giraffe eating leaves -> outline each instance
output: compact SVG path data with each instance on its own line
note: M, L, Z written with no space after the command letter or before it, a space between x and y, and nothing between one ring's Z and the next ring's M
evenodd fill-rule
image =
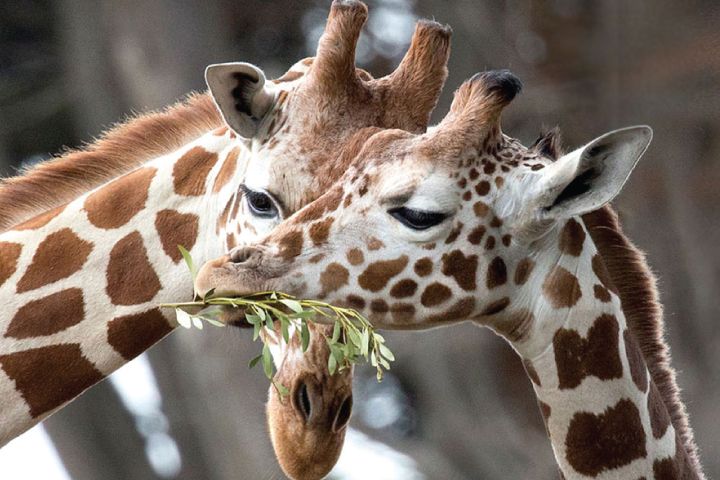
M520 81L507 70L478 74L459 88L447 117L424 135L399 130L365 131L365 138L343 157L343 173L327 183L326 192L288 218L257 244L238 248L202 266L194 286L200 295L212 288L225 296L270 289L358 308L380 328L420 329L469 319L488 327L508 340L522 358L535 390L557 461L564 478L704 478L668 357L653 279L637 249L623 236L613 212L605 205L617 195L653 136L649 127L632 127L610 132L567 154L558 153L556 133L551 132L528 149L500 131L500 114L521 89Z
M364 4L352 0L334 1L315 58L300 61L282 77L269 82L259 68L243 63L210 66L205 74L212 95L197 95L165 112L141 117L116 128L90 147L44 163L18 177L1 181L0 195L0 365L0 445L17 436L156 343L176 327L175 319L165 316L156 305L191 296L192 290L176 246L184 244L199 261L219 256L230 247L262 236L283 218L318 196L323 184L314 178L335 175L334 152L365 128L400 128L415 132L423 132L445 79L450 30L432 21L419 21L408 51L395 72L376 80L354 66L355 45L368 13ZM274 438L292 442L309 430L336 429L329 441L341 445L347 405L334 421L310 425L300 403L283 404L298 421L271 422ZM295 392L306 374L298 363L276 358ZM307 456L320 465L307 478L316 477L337 458L338 447L316 455ZM308 454L307 449L288 446L281 462ZM321 335L317 335L318 356L327 348ZM280 204L274 191L286 192ZM277 350L287 357L294 348ZM294 434L274 430L293 429Z

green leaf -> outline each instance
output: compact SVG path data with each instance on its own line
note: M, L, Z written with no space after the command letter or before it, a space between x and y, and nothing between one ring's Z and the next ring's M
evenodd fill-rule
M303 308L301 304L297 301L292 299L280 299L279 302L283 304L289 308L292 312L298 313L303 312Z
M304 311L293 313L289 315L289 318L306 319L312 319L316 314L316 312L312 310L304 310Z
M372 366L377 367L377 361L374 349L373 351L370 352L370 362Z
M390 366L389 364L384 358L380 357L378 359L379 364L387 370L390 370Z
M300 335L301 333L301 338L302 352L306 352L308 348L310 340L310 333L309 328L306 321L301 321L301 328Z
M264 355L260 354L250 360L248 365L250 369L251 368L255 367L255 365L264 357L262 356Z
M272 379L273 375L273 362L271 353L269 348L267 344L263 344L262 357L263 369L265 374L268 379Z
M247 314L246 312L245 317L249 324L256 325L261 324L262 321L260 317L256 315L248 313Z
M254 326L253 337L253 341L256 341L258 338L259 337L262 326L261 323L255 323Z
M199 330L202 330L203 328L203 323L201 319L195 316L191 316L190 318L191 318L193 326Z
M195 265L191 255L188 250L187 250L182 246L178 244L178 248L184 260L190 271L193 282L195 281L197 274L197 269Z
M380 344L381 344L385 343L385 340L383 336L377 333L373 333L373 336L376 342Z
M339 320L336 320L335 323L332 336L331 341L333 344L337 342L340 336L341 330L341 325Z
M290 393L289 389L279 382L273 381L272 383L273 385L276 389L278 393L281 397L287 397Z
M330 355L328 361L328 370L331 375L335 373L337 366L337 362L334 355Z
M390 361L394 361L395 359L394 355L391 351L387 346L383 344L379 344L379 350L382 355L382 356Z
M370 343L369 331L366 327L362 332L361 339L360 351L361 355L366 358L368 357L369 349L369 341Z
M262 320L266 320L267 316L268 316L265 310L255 305L253 305L253 310L255 311L257 316Z
M289 329L290 323L287 317L282 317L280 318L281 328L281 332L284 340L286 344L289 344L290 340L289 333Z
M356 331L352 329L347 329L346 332L352 344L358 347L360 347L361 343L361 338L360 334Z
M215 319L203 317L198 317L201 318L208 323L216 327L227 327L226 323L223 322Z
M188 329L192 327L192 320L190 315L186 312L180 308L176 308L176 316L178 324L184 328Z
M203 301L210 299L210 297L214 294L215 290L215 288L211 288L211 289L207 291L203 297Z

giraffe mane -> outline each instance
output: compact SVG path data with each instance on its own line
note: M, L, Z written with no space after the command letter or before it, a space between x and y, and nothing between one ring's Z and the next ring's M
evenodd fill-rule
M663 311L657 287L657 279L649 267L644 253L625 236L620 225L617 213L609 205L582 217L585 224L604 261L613 283L618 290L628 326L637 340L651 376L670 415L672 423L695 470L701 472L697 449L684 404L682 403L675 370L671 367L669 347L665 340Z
M61 156L43 162L25 170L15 177L0 179L0 233L47 210L64 204L84 193L140 166L153 158L175 151L190 141L224 124L210 96L206 93L192 93L177 103L164 109L135 116L103 133L96 141L80 149L68 151Z

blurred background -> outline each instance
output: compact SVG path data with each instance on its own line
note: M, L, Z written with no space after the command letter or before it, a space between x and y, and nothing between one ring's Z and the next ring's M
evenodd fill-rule
M428 17L453 26L450 76L434 119L446 113L454 89L474 72L489 68L510 68L526 83L523 93L504 114L504 131L529 145L544 127L560 126L567 146L576 146L610 129L644 122L655 129L655 140L616 203L628 234L646 253L659 278L670 345L707 474L720 479L720 327L720 215L720 3L715 1L625 0L588 1L368 0L370 17L359 46L358 65L379 76L391 71L405 52L417 18ZM245 61L259 65L271 77L279 76L296 60L313 54L330 1L220 0L3 0L0 4L0 175L12 175L16 168L86 142L129 113L162 107L193 90L204 90L203 68L212 62ZM263 420L267 383L262 373L245 365L259 351L246 332L212 329L177 332L34 430L0 450L0 475L5 479L281 479ZM554 478L556 467L528 379L513 351L490 332L466 324L422 333L387 334L398 360L383 384L376 384L371 368L356 368L355 409L346 449L331 478L419 479Z

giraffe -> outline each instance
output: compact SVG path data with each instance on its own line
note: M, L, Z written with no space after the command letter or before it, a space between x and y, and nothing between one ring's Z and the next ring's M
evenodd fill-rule
M252 191L253 180L261 176L269 186L292 186L297 199L312 198L316 184L303 182L311 171L324 171L334 150L364 126L393 127L418 132L424 130L445 80L450 30L434 21L419 21L404 59L392 74L376 79L354 66L354 48L367 15L367 6L355 0L334 1L315 58L302 60L277 80L267 81L261 69L246 63L216 64L205 71L210 94L195 95L165 112L141 117L118 127L92 146L43 164L0 185L0 300L4 305L0 318L0 446L31 427L170 333L177 323L156 306L193 293L177 245L184 245L200 261L219 255L229 246L262 233L276 221L257 215L247 219L247 208L262 209L267 193ZM342 443L345 422L307 424L307 404L284 403L295 412L284 416L285 423L269 419L272 434L289 442L309 433L318 437L328 428L337 430L328 442ZM299 390L311 367L275 357L293 391ZM281 169L293 164L306 165L306 174L288 178ZM292 462L292 453L321 461L323 453L288 449L285 458ZM333 464L339 451L338 445L327 452ZM313 408L314 394L301 394ZM349 382L350 372L336 383ZM291 349L275 349L287 357ZM321 335L317 335L317 345L324 347ZM292 212L292 201L283 207ZM300 461L298 469L310 469ZM272 158L274 170L266 165Z
M479 73L458 88L450 110L442 122L421 135L393 129L367 131L366 139L343 157L342 174L329 183L324 194L295 213L255 245L240 247L203 265L195 281L195 290L233 296L267 288L353 307L366 314L378 328L421 329L467 320L488 327L507 340L521 357L534 389L559 468L563 478L705 479L670 360L655 282L642 253L625 237L609 202L617 195L652 138L651 128L640 126L611 131L572 152L561 155L557 130L547 133L528 148L500 131L500 113L521 90L521 82L508 70Z

